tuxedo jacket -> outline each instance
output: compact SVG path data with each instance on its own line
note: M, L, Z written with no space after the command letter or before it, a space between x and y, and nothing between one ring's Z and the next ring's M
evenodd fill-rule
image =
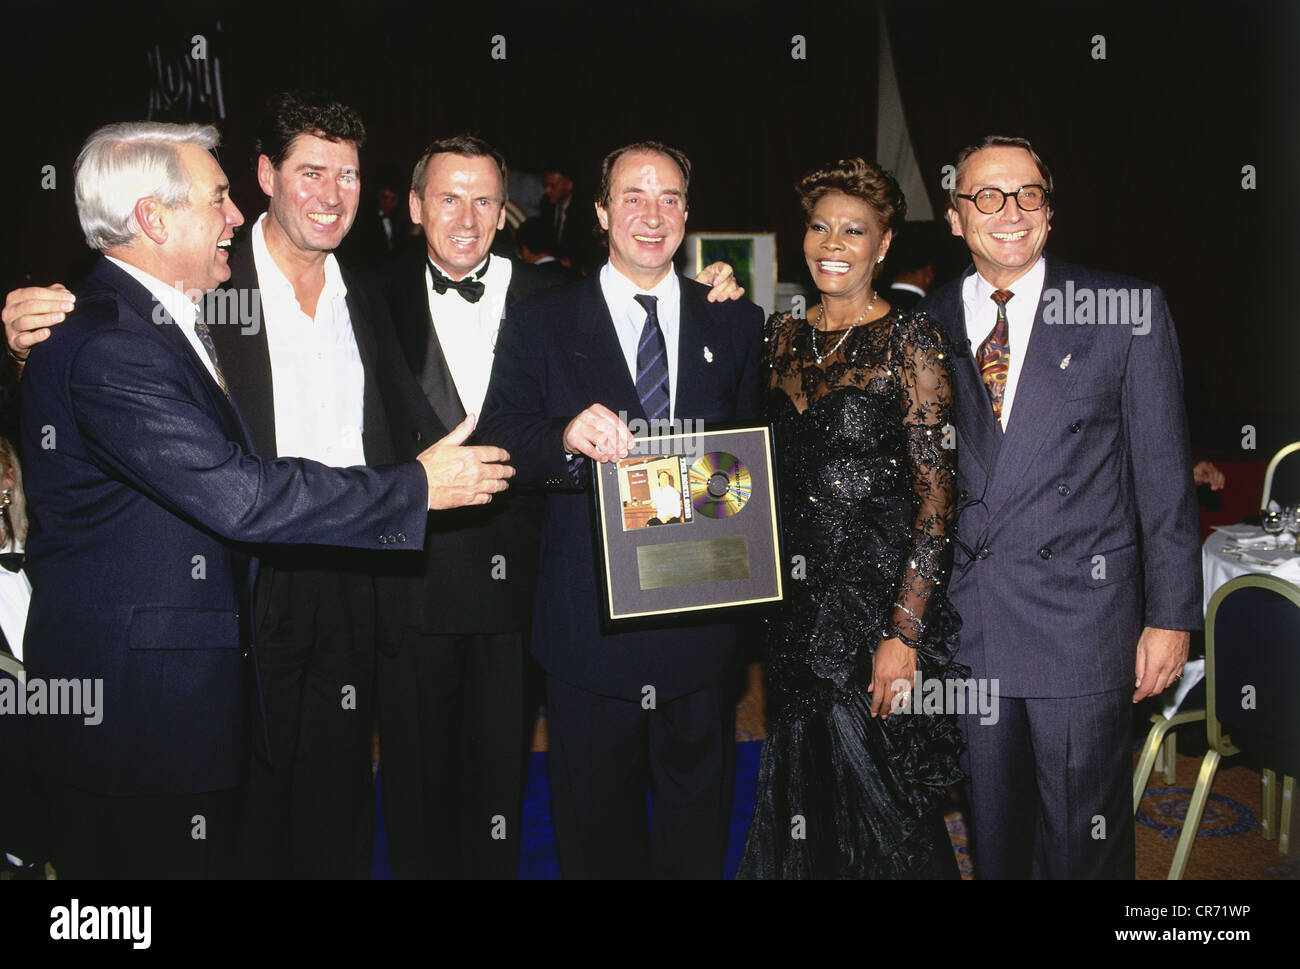
M59 782L106 795L162 795L234 788L239 781L249 682L257 682L249 658L253 637L248 613L257 566L251 546L293 542L369 549L420 547L423 541L428 485L418 463L379 468L332 469L307 460L258 458L253 436L234 402L223 393L181 331L141 284L103 258L77 290L77 307L31 355L21 388L25 478L31 520L26 565L34 587L23 649L29 677L103 680L102 723L88 724L75 715L30 717L27 725L37 771Z
M1005 435L998 425L970 349L983 336L967 333L960 279L935 291L919 307L935 318L955 347L954 396L960 509L951 596L964 621L958 661L970 665L976 677L997 677L1003 696L1066 698L1133 686L1136 645L1143 626L1192 631L1202 626L1199 524L1191 472L1179 350L1170 314L1161 290L1150 283L1047 258L1044 283ZM1079 310L1064 304L1121 290L1138 293L1139 304L1126 322L1078 324ZM1143 318L1140 301L1149 296L1149 318Z
M407 625L429 634L490 634L527 631L531 622L543 497L522 492L514 480L509 490L494 497L490 504L430 514L424 557L412 574L404 614ZM400 457L413 457L451 431L465 418L466 412L432 328L425 271L426 260L423 250L405 256L385 280L385 291L397 335L396 346L386 345L381 371L394 376L382 385ZM522 299L564 281L519 260L510 260L513 268L504 310L506 317ZM427 397L419 380L428 362L438 379ZM479 443L477 433L468 443Z
M547 673L594 693L640 701L644 685L653 685L660 702L718 682L733 660L736 633L730 624L709 624L606 634L602 633L590 493L565 488L571 483L562 437L570 420L593 403L645 420L644 414L596 274L581 281L544 292L508 314L501 330L481 428L482 438L509 450L520 480L548 485L533 630L533 651ZM749 421L759 417L762 311L749 301L707 303L707 287L682 277L675 417L710 422Z

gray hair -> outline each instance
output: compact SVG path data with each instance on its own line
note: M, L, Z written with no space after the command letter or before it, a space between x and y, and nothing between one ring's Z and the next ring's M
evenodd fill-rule
M129 122L109 124L96 130L83 145L74 167L75 199L79 219L88 247L101 251L133 243L140 231L133 211L140 198L152 198L171 208L188 207L190 184L177 151L181 144L194 144L208 151L216 147L221 137L212 125Z

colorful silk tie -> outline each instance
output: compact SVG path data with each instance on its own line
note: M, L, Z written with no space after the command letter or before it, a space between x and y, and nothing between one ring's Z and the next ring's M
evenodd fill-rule
M645 294L637 294L634 298L645 309L647 316L640 338L637 354L637 377L635 383L638 396L648 420L667 417L669 408L669 374L666 353L666 346L657 315L657 297Z
M980 373L991 403L995 419L1000 423L1010 358L1008 323L1005 305L1014 295L1011 291L998 289L990 297L997 305L997 316L994 328L978 349L976 360Z
M227 384L219 362L216 349L211 337L208 326L202 319L197 318L194 325L195 331L201 344L204 348L213 366L217 382L225 395L229 398L230 396Z

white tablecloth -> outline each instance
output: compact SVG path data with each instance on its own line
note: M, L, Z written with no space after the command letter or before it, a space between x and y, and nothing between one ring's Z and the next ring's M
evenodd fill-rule
M1241 525L1215 531L1205 541L1202 552L1203 583L1204 587L1203 612L1208 608L1209 601L1217 590L1233 578L1252 573L1270 573L1282 566L1280 577L1294 582L1293 571L1300 559L1293 550L1273 550L1251 549L1245 558L1232 555L1224 551L1224 545L1244 536L1259 536L1264 534L1261 528Z

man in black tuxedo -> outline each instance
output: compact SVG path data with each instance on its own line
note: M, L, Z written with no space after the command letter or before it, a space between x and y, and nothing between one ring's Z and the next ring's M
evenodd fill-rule
M547 716L553 813L561 871L567 877L721 877L726 849L734 749L734 696L725 682L734 662L735 629L723 623L604 634L599 623L598 587L584 459L611 461L627 455L628 419L724 421L755 419L759 410L761 309L746 301L713 305L703 287L674 273L673 258L684 237L690 164L681 151L648 141L613 151L605 160L597 217L609 237L609 262L596 274L516 306L503 323L480 431L483 441L511 442L523 479L548 487L531 648L547 675ZM647 832L647 786L654 795L654 831Z
M518 861L525 753L537 699L526 687L526 636L531 618L541 512L541 497L514 493L486 507L431 519L422 568L409 582L393 648L379 656L381 770L385 821L392 872L398 878L515 877ZM386 369L411 375L386 385L399 450L413 453L481 410L501 318L521 299L564 280L528 264L490 253L495 234L504 225L507 176L504 158L482 139L462 135L433 142L416 164L409 199L411 221L421 225L427 247L402 259L384 282L402 352Z
M200 296L230 276L226 247L243 218L229 197L227 180L211 154L218 134L210 127L142 123L101 128L84 146L75 173L79 217L89 245L105 255L79 290L75 311L30 358L22 388L22 415L32 527L27 548L33 595L24 644L29 677L102 681L101 718L38 716L29 724L34 763L48 781L53 861L63 877L190 877L229 873L236 788L250 740L265 753L267 745L251 648L260 631L252 607L258 568L249 546L289 543L381 550L421 548L427 508L487 502L510 474L498 449L458 449L452 437L420 455L420 463L340 470L307 460L256 457L257 443L234 401Z

